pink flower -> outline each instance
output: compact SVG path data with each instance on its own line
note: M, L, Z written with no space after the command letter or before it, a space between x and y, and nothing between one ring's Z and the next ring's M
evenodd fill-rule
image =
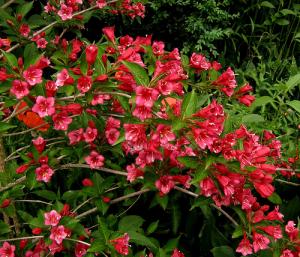
M109 41L113 42L114 44L115 38L114 32L115 28L114 26L112 27L104 27L102 30L102 31Z
M53 115L52 117L54 124L54 129L59 130L67 131L68 127L72 122L72 118L68 117L66 113L65 112L61 112Z
M86 56L86 60L89 65L95 64L94 63L96 60L98 52L98 47L95 45L89 45L88 47L87 45L85 52Z
M85 156L85 160L88 165L89 163L90 168L92 169L102 167L104 164L104 157L97 152L96 151L92 151L86 158Z
M142 177L144 176L144 172L141 170L137 168L136 167L134 164L130 164L132 165L127 165L126 169L128 173L127 176L127 180L132 183L132 182L136 180L137 178Z
M142 86L138 86L136 89L136 104L137 106L141 106L149 108L151 108L156 100L159 94L159 93L156 89L150 88L146 88Z
M136 106L136 107L133 112L132 115L138 118L142 121L146 120L147 119L152 118L152 112L151 108L143 106Z
M174 181L173 181L171 176L165 175L163 176L161 176L157 181L156 179L155 185L158 190L159 190L160 194L160 195L164 195L169 193L174 187L175 185Z
M91 142L95 141L96 138L98 134L98 130L96 128L88 127L84 133L83 134L83 135L85 142L89 143L93 143Z
M185 257L185 255L176 248L175 250L174 248L174 250L171 257Z
M30 27L26 24L22 24L19 29L20 34L25 37L29 37L28 36L30 32Z
M37 47L37 48L41 48L42 49L46 48L46 47L48 43L46 39L44 38L40 38L36 41Z
M72 7L68 7L67 5L63 4L61 4L61 8L58 12L57 14L60 16L63 21L70 19L72 19L73 10Z
M92 81L91 77L87 76L83 76L78 79L77 87L78 89L81 93L85 93L87 92L91 89L92 85Z
M51 178L54 173L53 169L52 169L47 165L49 164L44 164L42 165L35 170L36 176L37 181L42 181L46 182L46 183L50 181Z
M246 236L245 234L244 237L240 243L236 250L236 252L238 252L242 254L244 256L251 254L252 254L253 250L252 251L252 246L249 240Z
M291 250L287 249L285 249L280 256L281 257L295 257L295 256L292 252Z
M114 247L116 251L122 255L128 255L129 253L129 236L126 232L123 236L115 239L111 240L110 241Z
M162 55L164 53L164 49L165 45L162 41L154 41L152 45L153 54L157 56Z
M101 94L97 94L95 95L94 95L92 100L91 103L94 106L100 104L104 104L105 99L106 100L109 100L111 98L110 95Z
M205 56L204 56L200 54L193 53L190 59L190 66L197 69L202 70L208 70L211 66L211 64L206 60Z
M265 231L268 235L272 236L275 240L280 239L284 236L282 236L282 231L280 226L278 225L274 226L270 225L268 226L260 227L261 230Z
M270 240L266 237L261 234L254 232L253 233L253 248L255 253L259 251L259 250L263 250L268 248L268 244L270 243Z
M68 133L68 137L70 142L70 145L73 145L79 142L83 139L83 130L81 127L80 129L72 131Z
M298 238L299 231L298 228L294 227L297 225L292 221L288 221L287 225L285 227L285 231L288 235L291 241L292 239L292 241Z
M75 248L75 256L78 257L82 257L86 254L88 249L89 249L89 246L81 243L76 243Z
M56 226L57 226L61 218L61 215L55 210L51 210L50 212L44 213L45 222L44 223L45 225Z
M45 117L46 116L51 116L55 113L55 109L54 104L55 100L54 97L48 97L46 98L42 96L38 96L36 99L36 103L35 104L32 108L32 111L36 112L41 118Z
M15 95L17 99L19 99L23 98L23 97L28 95L30 91L29 90L29 86L27 82L18 80L14 80L12 83L12 88L10 90L11 93Z
M69 74L67 69L63 68L61 72L57 73L57 79L55 83L57 87L63 86L68 79L71 78Z
M23 76L28 83L29 85L33 86L42 82L42 77L43 71L40 69L36 68L36 67L31 65L28 69L23 72Z
M105 132L105 136L109 144L112 145L117 141L120 135L120 131L116 130L118 129L112 128L110 129L106 129Z
M14 251L15 253L15 248L17 248L13 245L11 245L7 242L4 242L3 246L0 249L0 257L13 257L15 256Z
M61 226L53 227L51 230L50 239L55 241L57 244L61 244L62 242L68 235L65 230L65 227L63 225L59 225Z
M32 140L34 146L39 153L42 153L46 145L46 142L43 137L39 136L38 138Z
M106 2L106 0L97 0L96 4L98 8L102 9L103 8L107 5Z
M224 86L220 89L228 96L232 96L234 89L237 85L235 78L235 75L231 68L230 67L222 74L221 74L217 80L213 82L213 84L219 86Z

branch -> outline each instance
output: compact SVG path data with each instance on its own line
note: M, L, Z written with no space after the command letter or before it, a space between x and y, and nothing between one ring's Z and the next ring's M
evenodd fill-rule
M276 171L285 171L296 172L300 172L300 169L296 169L286 168L277 168Z
M64 238L64 240L72 241L75 242L80 243L86 245L90 247L92 245L88 243L81 240L74 239L70 238Z
M15 108L11 115L4 119L3 118L3 122L9 121L10 119L27 110L28 109L30 108L27 106L18 111L17 112L18 105L22 102L19 102Z
M0 7L2 9L4 9L10 5L15 2L15 0L11 0L7 2Z
M29 236L27 237L12 238L8 239L1 239L0 242L11 241L17 241L22 240L33 239L44 238L44 236Z
M20 184L26 180L26 176L24 176L18 179L14 182L8 184L4 187L2 187L0 188L0 192L2 192L6 190L19 184Z
M61 166L57 169L56 170L62 169L79 168L84 168L91 169L89 165L85 164L74 164L70 163L72 164L66 164ZM109 173L123 176L127 176L127 172L124 172L111 169L103 167L99 167L101 168L94 168L94 170L104 171L105 172Z
M25 134L30 132L34 130L44 126L48 124L46 121L45 123L43 123L37 126L27 130L19 132L17 132L9 134L3 134L2 136L4 137L13 136Z
M43 28L39 30L34 33L33 34L33 35L28 38L31 39L36 36L43 32L59 23L61 21L54 21ZM73 14L71 19L79 15L81 15L85 13L94 9L97 9L97 4L86 9L80 11ZM6 52L11 52L20 46L20 45L18 42L17 44L8 49ZM109 4L119 1L117 0L113 0L108 2L106 3ZM0 57L1 59L3 56L3 54L1 54ZM7 5L8 3L4 4ZM3 6L2 7L3 9Z
M235 226L239 226L239 224L224 210L220 207L219 207L216 205L212 203L211 205L210 203L211 206L219 211L231 221ZM190 191L177 186L173 187L177 190L194 197L197 198L199 195Z
M277 181L281 183L286 184L293 186L300 186L300 184L288 181L287 181L280 179L274 179Z
M48 205L52 205L52 203L44 202L46 201L36 200L14 200L14 202L25 202L36 203L40 203Z
M145 189L138 191L118 198L116 198L110 201L110 204L114 204L130 198L133 197L138 196L145 193L150 191L150 189ZM99 208L95 207L83 213L80 214L75 218L80 219L88 215L98 211L98 209Z

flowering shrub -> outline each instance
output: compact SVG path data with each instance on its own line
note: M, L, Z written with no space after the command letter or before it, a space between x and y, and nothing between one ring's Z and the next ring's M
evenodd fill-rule
M124 14L133 18L137 16L143 17L145 9L141 3L132 3L128 0L119 2L69 0L64 2L50 1L44 8L47 25L34 33L23 17L32 9L32 1L18 9L14 17L2 10L5 16L6 37L1 38L2 57L0 78L1 82L2 118L0 125L2 143L1 150L2 165L0 206L3 220L0 224L1 243L0 256L42 256L61 253L65 256L170 256L175 257L192 256L191 249L182 249L179 236L163 245L160 241L160 216L145 229L145 221L140 215L125 215L143 195L146 201L154 191L156 195L151 205L159 205L166 210L169 197L177 191L195 199L191 204L191 209L198 207L207 217L213 208L227 219L230 232L235 241L236 252L244 256L261 252L283 257L297 257L300 252L299 230L293 220L284 220L279 208L281 200L274 185L274 181L286 182L281 176L289 178L295 175L298 158L290 158L288 163L282 160L280 142L272 132L266 129L260 137L241 124L231 124L228 110L234 105L250 106L256 98L251 94L252 88L248 83L238 85L232 68L224 68L216 61L210 61L197 52L190 56L180 55L178 48L167 52L162 41L153 41L150 36L132 38L128 35L116 38L113 27L102 27L103 37L97 42L90 42L86 39L64 37L69 26L73 27L75 18L82 27L91 15L107 11ZM219 245L211 250L214 256L235 256L230 246ZM61 34L55 32L54 25L61 25ZM152 237L155 232L159 238Z

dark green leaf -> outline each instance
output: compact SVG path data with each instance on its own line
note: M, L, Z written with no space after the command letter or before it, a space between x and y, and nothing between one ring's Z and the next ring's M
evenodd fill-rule
M147 234L151 234L155 232L158 226L159 222L159 220L158 220L154 222L153 222L148 226L147 230Z
M216 247L211 250L212 253L214 257L234 257L235 255L235 254L232 248L228 246L219 246L221 247Z
M271 196L268 197L268 200L275 204L280 205L282 204L282 201L280 197L277 193L274 192Z
M12 53L8 53L2 50L1 50L8 63L11 67L17 67L18 65L17 58ZM1 11L1 7L0 9Z
M41 197L48 200L56 200L57 196L54 192L46 190L40 190L38 191L32 192L32 193Z
M140 85L147 86L149 83L149 78L147 73L143 67L142 67L138 64L125 61L122 61L123 64L127 67L134 77L135 80L138 85Z
M12 125L4 122L0 122L0 132L3 132L9 130L9 129L17 127L16 125Z
M140 227L141 227L144 222L144 219L139 216L135 215L128 215L130 216L126 216L121 219L118 225L119 231L123 232L134 231L138 231Z
M128 233L130 238L130 242L133 242L138 245L145 246L149 247L151 250L156 251L157 249L156 245L147 237L140 233L138 233L134 231L129 231Z
M189 168L195 169L196 168L199 166L199 159L196 157L188 156L184 156L186 157L177 157L177 160L184 165Z
M17 9L17 14L21 14L23 17L26 16L27 13L31 10L33 5L33 0L32 2L28 2L24 4L20 5L19 6Z
M296 100L294 100L287 103L287 104L293 108L299 113L300 113L300 101Z

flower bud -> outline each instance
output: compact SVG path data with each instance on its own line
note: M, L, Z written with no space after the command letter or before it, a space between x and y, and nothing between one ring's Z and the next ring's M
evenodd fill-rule
M85 50L86 56L86 60L89 65L95 64L94 63L97 57L98 51L98 47L95 45L90 45L86 47L86 52Z
M0 208L5 208L9 206L11 202L11 200L9 199L5 199L2 201L2 205L1 203Z

